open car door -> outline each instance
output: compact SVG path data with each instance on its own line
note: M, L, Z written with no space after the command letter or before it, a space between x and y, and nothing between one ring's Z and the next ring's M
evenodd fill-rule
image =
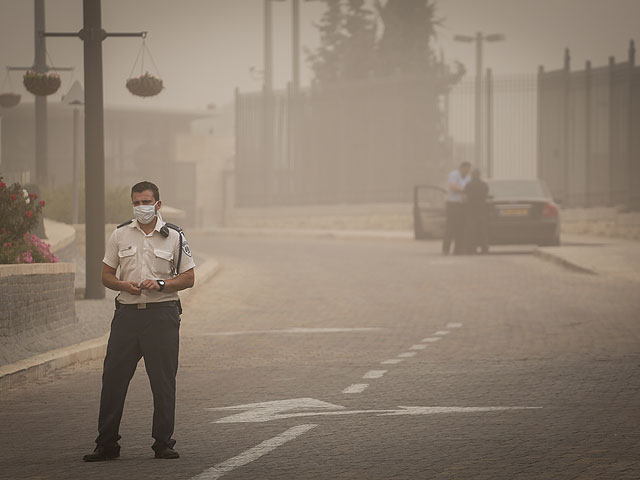
M433 239L438 239L444 236L446 218L445 213L446 204L445 206L446 189L433 185L418 185L414 187L414 205L413 209L414 219L414 236L416 240Z

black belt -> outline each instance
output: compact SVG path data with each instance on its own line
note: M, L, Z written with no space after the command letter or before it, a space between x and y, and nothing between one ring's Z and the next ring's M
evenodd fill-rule
M121 303L116 300L116 309L122 308L135 309L139 310L143 309L158 308L175 307L179 308L179 302L175 300L171 301L156 302L148 303L127 304Z

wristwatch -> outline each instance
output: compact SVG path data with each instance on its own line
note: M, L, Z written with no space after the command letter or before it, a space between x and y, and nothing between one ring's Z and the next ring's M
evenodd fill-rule
M160 279L161 280L156 280L160 288L159 291L162 292L165 286L165 281Z

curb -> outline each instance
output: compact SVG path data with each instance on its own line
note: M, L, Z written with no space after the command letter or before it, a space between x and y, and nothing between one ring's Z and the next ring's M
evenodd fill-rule
M560 256L547 251L536 249L533 253L534 256L543 260L549 262L553 263L573 272L591 275L598 275L598 273L594 271L569 261L564 258Z
M218 235L245 236L290 237L342 239L353 240L386 240L399 241L414 240L414 236L413 232L401 230L393 231L367 230L332 230L310 229L272 229L250 228L222 227L202 230Z
M100 337L73 345L54 350L7 365L0 366L0 394L12 388L33 382L44 377L53 371L82 362L104 358L109 335L108 333ZM211 257L199 255L204 261L198 272L196 279L196 285L192 288L182 292L180 296L183 303L188 303L194 289L205 283L219 273L221 269L218 261Z

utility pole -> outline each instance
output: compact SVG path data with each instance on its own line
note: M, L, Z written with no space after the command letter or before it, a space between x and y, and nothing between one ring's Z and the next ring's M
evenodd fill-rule
M482 89L483 67L483 41L484 39L482 33L478 32L475 39L476 49L475 100L475 146L476 158L475 162L477 168L481 168L483 156L483 143L482 124L483 112Z
M264 0L264 43L263 60L264 64L263 69L263 87L265 94L271 94L273 87L273 58L272 35L272 6L271 4L272 0Z
M47 116L47 96L35 95L35 179L33 179L37 185L42 186L46 184L48 180L48 139ZM46 40L42 34L45 30L45 13L44 0L34 0L34 63L31 67L21 66L7 67L11 71L23 71L32 70L38 73L47 73L51 68L46 62ZM56 68L56 70L63 71L69 71L74 69L69 67Z
M454 35L454 41L466 43L475 43L476 48L475 61L476 65L475 88L475 127L474 134L475 159L476 167L481 169L483 162L483 116L482 84L483 72L483 50L485 41L492 42L504 41L506 37L502 34L495 34L485 35L481 32L477 32L475 36L463 35Z
M294 95L298 93L300 86L300 5L299 0L292 0L292 83Z
M36 134L35 149L36 171L36 184L43 186L47 180L48 172L48 140L47 117L47 100L45 96L36 95L35 98L36 123L35 128ZM34 0L34 16L35 34L34 43L35 47L34 70L38 73L46 73L48 69L46 62L46 39L39 34L45 30L45 19L44 0Z
M105 245L105 204L103 98L102 43L107 37L145 37L147 32L127 33L107 33L101 27L101 0L83 0L83 29L76 33L43 33L42 36L55 37L79 37L84 43L85 124L85 206L86 248L86 272L85 299L101 299L105 297L105 291L101 281L102 261Z

